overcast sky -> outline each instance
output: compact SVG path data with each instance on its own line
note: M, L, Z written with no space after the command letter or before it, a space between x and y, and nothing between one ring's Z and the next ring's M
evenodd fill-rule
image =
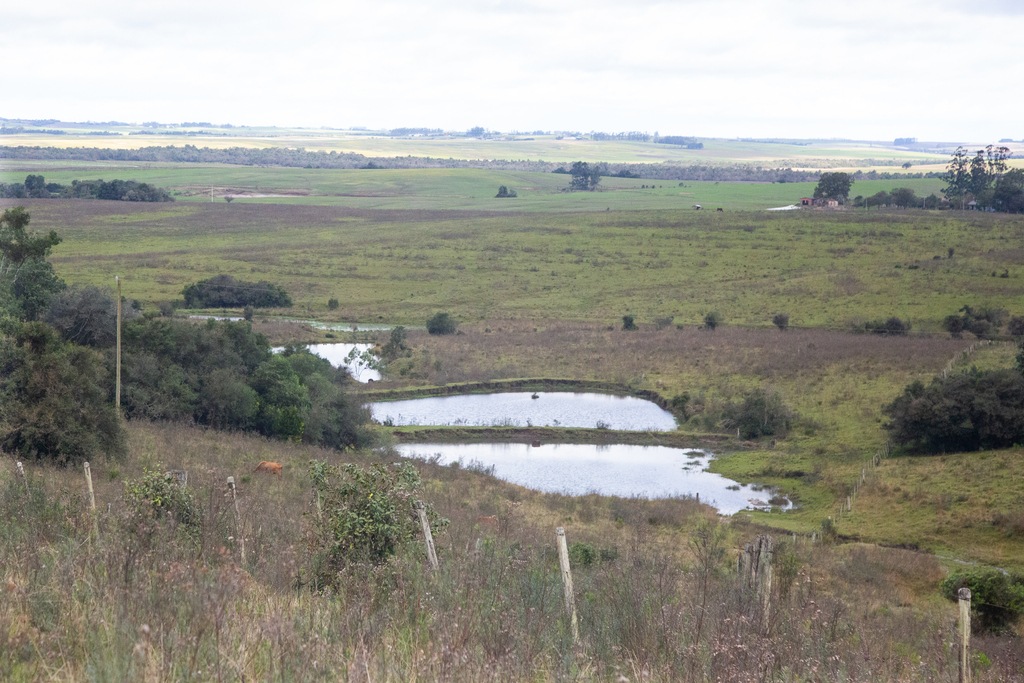
M1024 139L1024 59L1017 40L1024 32L1024 0L861 0L854 2L759 0L588 2L398 0L246 2L180 0L174 3L50 1L44 3L8 2L0 12L7 66L0 72L0 117L68 120L183 121L286 126L376 127L421 126L460 130L479 125L495 130L659 131L662 135L824 137L887 140L908 135L925 140L987 142L1006 137Z

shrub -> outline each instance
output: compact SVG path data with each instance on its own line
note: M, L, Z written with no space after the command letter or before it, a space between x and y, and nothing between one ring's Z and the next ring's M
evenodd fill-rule
M673 397L670 402L671 409L680 414L684 419L688 419L689 415L689 405L691 398L687 392Z
M748 439L758 438L762 436L783 436L789 431L794 417L792 411L783 404L781 397L777 392L755 389L740 402L729 405L723 413L725 427L739 429L742 437Z
M94 459L102 454L117 457L126 453L125 436L116 412L109 400L105 384L106 374L100 354L94 350L61 341L58 332L42 322L22 323L14 340L0 340L0 444L4 451L17 453L22 459L48 460L62 465Z
M784 331L788 329L789 321L789 314L779 313L774 316L772 320L773 324L780 330Z
M243 316L244 320L251 322L253 318L254 312L254 308L250 305L246 305L243 310Z
M941 582L941 593L947 598L954 601L958 600L958 590L965 587L971 589L972 630L999 632L1010 626L1024 611L1024 576L1015 573L1008 574L992 567L973 567L955 570Z
M309 474L315 497L315 510L307 515L306 533L307 571L303 581L317 591L336 586L339 580L339 572L351 563L381 564L396 553L399 548L413 540L420 532L420 525L413 506L423 487L418 471L409 463L389 465L377 464L364 468L354 464L335 465L311 460ZM448 520L439 517L431 505L426 505L427 516L434 534L447 526Z
M622 329L625 330L637 330L638 328L634 321L634 316L630 315L626 315L622 317L623 324Z
M1010 318L1007 328L1008 333L1015 338L1020 338L1024 337L1024 316L1014 316Z
M454 334L458 326L458 322L449 314L445 312L439 312L426 321L426 327L429 334L434 335L441 335Z
M885 426L894 441L916 451L935 453L1001 448L1024 442L1024 376L1015 370L977 371L935 378L927 388L920 380L906 387L903 394L882 409L892 420Z
M906 336L911 329L911 325L908 321L904 321L899 318L894 316L884 320L877 320L864 323L863 330L866 332L886 336Z
M334 298L330 298L327 303L328 309L332 311L337 309L340 305L338 299Z
M382 358L386 361L390 361L398 358L400 354L408 349L406 343L406 329L402 326L397 326L391 330L388 342L382 347L381 352Z
M721 324L721 320L719 314L713 311L706 314L703 321L705 329L714 330Z
M293 304L291 298L283 288L265 281L255 283L240 281L229 275L219 275L187 286L182 291L186 306L190 308L215 308L238 307L249 305L255 308L280 307L289 307Z
M514 198L518 196L515 190L509 190L508 186L501 185L495 198Z
M201 517L194 495L174 477L168 474L144 470L143 476L136 480L125 481L124 499L127 507L135 516L165 519L170 515L175 522L187 526L196 526L200 523Z
M592 544L579 542L575 542L569 545L568 552L571 566L579 567L592 565L598 558L598 553Z
M953 339L960 339L965 328L964 320L961 316L953 314L946 317L943 322L943 328L948 331Z

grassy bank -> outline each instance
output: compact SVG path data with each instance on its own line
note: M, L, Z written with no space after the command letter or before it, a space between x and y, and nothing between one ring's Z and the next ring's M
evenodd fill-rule
M381 456L337 454L292 444L175 426L131 423L131 456L124 462L94 462L100 537L91 540L81 471L29 466L29 497L8 460L0 468L0 506L6 521L0 533L4 590L0 594L0 675L6 680L377 680L683 680L743 681L772 679L955 680L955 656L945 641L956 607L934 597L942 569L934 557L904 550L797 543L776 535L778 563L768 620L735 569L736 552L759 531L740 519L720 525L708 509L688 499L654 501L535 493L469 470L420 463L426 500L452 522L436 540L442 569L431 575L418 542L381 567L352 566L338 591L320 595L294 584L306 561L304 519L312 499L304 465L310 457L369 464ZM123 487L146 470L185 469L197 501L197 527L154 519L138 527L122 499ZM1023 654L1018 639L979 637L973 647L987 656L975 671L977 681L1008 680L1016 675ZM564 526L572 551L582 646L574 649L564 609L553 527ZM282 478L249 474L261 458L284 464ZM223 486L228 474L239 482L239 522ZM480 516L497 516L496 527L479 521Z

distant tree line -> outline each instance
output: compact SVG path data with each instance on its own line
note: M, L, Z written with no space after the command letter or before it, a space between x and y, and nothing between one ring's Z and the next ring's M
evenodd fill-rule
M44 176L29 174L24 183L0 184L0 198L86 198L121 201L156 202L175 201L166 191L146 183L142 183L131 180L113 180L108 182L103 180L87 181L73 180L70 186L56 183L46 183Z
M388 134L393 137L400 137L414 135L440 135L445 132L439 128L427 128L405 127L401 127L399 128L391 129Z
M262 281L254 283L237 280L232 276L222 274L187 286L182 290L185 306L189 308L233 308L250 306L254 308L287 307L292 306L292 299L283 288L270 282Z
M368 168L391 169L440 168L472 168L516 171L555 172L564 165L551 162L527 160L463 160L408 156L400 157L369 157L361 154L342 152L309 151L302 149L273 148L257 149L237 147L222 149L184 145L133 149L25 147L0 146L0 159L22 159L141 162L218 163L237 165L293 167L319 169L349 169ZM602 175L672 181L791 182L817 181L822 173L816 171L796 171L790 168L772 168L743 164L736 165L684 164L676 162L656 163L608 163L602 165ZM939 173L924 173L905 174L872 171L868 173L853 173L855 179L891 179L941 177Z
M654 143L661 144L678 145L690 149L703 149L703 143L696 141L696 138L681 136L664 136L654 138Z
M917 143L917 137L903 137L901 138L895 138L893 145L896 146L907 146L912 145Z

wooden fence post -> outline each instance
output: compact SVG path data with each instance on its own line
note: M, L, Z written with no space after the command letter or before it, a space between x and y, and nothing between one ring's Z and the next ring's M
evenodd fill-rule
M574 643L578 645L580 641L579 637L578 624L573 585L565 532L563 527L556 527L556 538L558 545L560 567L563 581L563 585L566 608L571 620L571 627Z
M415 507L418 514L423 529L428 557L432 568L435 572L439 569L439 565L435 550L435 548L429 523L423 503L416 500Z
M244 536L242 530L239 511L237 503L235 480L233 476L227 477L227 484L231 492L236 523L236 531L240 544L240 554L241 564L244 569L246 561L246 557L244 540Z
M764 632L768 633L770 621L771 590L773 575L774 540L772 536L767 535L762 537L760 546L761 554L758 563L759 573L758 592L762 602L762 623Z
M959 650L959 683L970 683L971 679L970 662L970 643L971 619L970 614L971 592L969 588L960 588L958 592L959 606L959 633L960 637Z
M30 493L26 475L23 466L22 462L18 461L16 464L17 470L23 482L26 491L26 495L30 500Z
M84 470L86 481L88 494L90 515L92 519L93 533L98 540L98 521L96 509L95 498L89 462L84 462Z

